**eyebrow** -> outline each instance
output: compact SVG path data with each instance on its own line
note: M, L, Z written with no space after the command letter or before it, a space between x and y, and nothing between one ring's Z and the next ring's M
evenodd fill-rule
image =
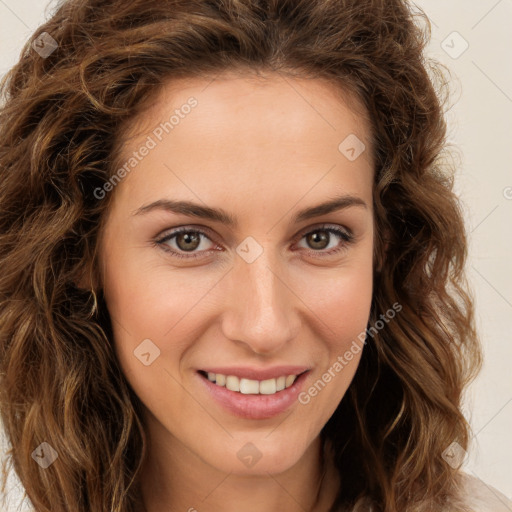
M237 219L221 208L214 208L202 205L189 201L178 201L167 199L160 199L145 206L143 206L134 211L133 216L145 214L155 210L162 210L170 212L217 222L224 224L235 229L238 225ZM359 207L368 208L367 204L361 198L351 195L342 195L315 206L304 209L298 212L292 220L292 223L298 223L313 218L351 207Z

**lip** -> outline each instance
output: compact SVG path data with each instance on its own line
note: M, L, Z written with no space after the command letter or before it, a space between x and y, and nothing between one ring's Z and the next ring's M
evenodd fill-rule
M305 380L310 371L304 371L295 381L290 387L271 395L243 394L229 390L225 387L221 387L210 381L205 376L198 372L196 374L200 382L205 388L206 392L225 410L234 415L246 419L259 420L272 418L284 412L291 407L294 403L298 403L298 396L304 386ZM287 375L297 375L297 373L292 372ZM284 376L283 372L276 376ZM219 371L214 373L222 373L219 368ZM275 371L275 369L269 369L269 371Z
M310 369L310 367L300 366L283 366L285 365L268 368L264 368L260 369L252 367L217 367L201 368L202 371L229 376L235 376L239 378L244 378L259 381L291 375L298 375Z

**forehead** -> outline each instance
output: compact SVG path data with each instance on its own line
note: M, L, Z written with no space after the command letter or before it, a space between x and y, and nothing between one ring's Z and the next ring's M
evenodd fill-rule
M151 150L116 190L116 195L130 195L132 202L146 202L167 191L175 197L177 191L185 198L218 201L241 191L248 195L256 191L267 191L266 198L295 203L310 188L312 197L316 194L323 197L325 193L360 194L363 189L368 193L373 168L369 149L370 132L365 110L355 97L324 80L298 78L275 74L264 76L224 74L213 78L185 78L169 80L130 123L124 137L120 161L126 161L150 136L155 144ZM358 141L367 146L356 160L349 159L345 149ZM189 108L191 97L196 105Z
M179 118L175 115L170 139L183 141L189 134L202 145L215 144L222 138L228 140L246 138L249 143L245 149L262 144L282 144L298 149L309 141L308 146L334 144L341 142L347 135L356 134L369 144L371 136L371 127L366 109L356 95L324 78L299 78L276 72L261 74L249 71L226 71L217 76L187 77L166 80L156 94L145 102L139 114L129 122L124 132L125 147L142 135L152 132L160 124L170 120L173 113L179 114ZM190 114L188 106L191 97L197 105ZM370 150L362 156L370 158ZM227 152L231 145L222 145ZM180 123L185 117L187 123Z

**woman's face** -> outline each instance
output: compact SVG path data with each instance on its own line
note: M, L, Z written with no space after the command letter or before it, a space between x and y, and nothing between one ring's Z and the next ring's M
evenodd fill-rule
M368 146L369 127L360 115L353 112L326 82L269 75L267 80L225 74L215 79L175 80L164 88L156 103L141 115L123 146L124 169L112 189L96 192L115 194L104 229L100 250L105 298L112 321L116 353L125 376L145 407L145 418L152 443L169 456L181 450L224 472L261 474L281 472L297 463L335 410L353 378L361 356L361 334L367 328L372 294L373 248L372 163Z

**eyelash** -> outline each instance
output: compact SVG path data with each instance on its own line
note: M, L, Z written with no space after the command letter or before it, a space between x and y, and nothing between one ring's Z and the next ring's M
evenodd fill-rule
M202 252L209 252L207 251L201 251L194 253L188 253L186 256L184 253L169 249L166 243L182 233L193 233L202 235L212 241L206 232L198 228L182 227L175 230L161 238L155 240L154 242L165 251L169 253L174 257L186 259L194 259L200 257ZM345 243L338 247L325 251L308 250L309 253L326 255L330 256L339 252L346 248L346 245L351 244L354 240L354 236L348 232L332 226L321 226L305 232L298 237L298 241L302 240L306 236L319 231L324 231L339 236Z

